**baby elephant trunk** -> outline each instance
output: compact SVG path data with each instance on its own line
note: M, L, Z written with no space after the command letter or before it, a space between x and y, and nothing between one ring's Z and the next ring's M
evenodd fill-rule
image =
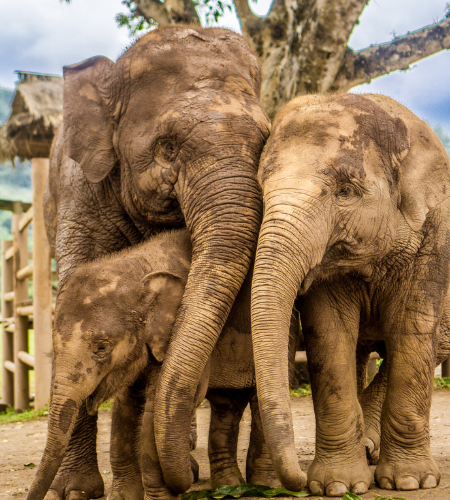
M46 446L41 461L34 480L30 488L27 500L43 500L61 464L70 440L77 417L82 399L73 389L58 383L55 378L54 387L58 388L53 394L51 400L50 413Z

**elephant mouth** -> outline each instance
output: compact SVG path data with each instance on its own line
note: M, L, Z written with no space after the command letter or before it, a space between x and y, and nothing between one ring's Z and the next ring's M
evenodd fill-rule
M91 394L87 397L86 402L86 409L88 414L92 416L96 415L100 406L108 397L106 383L104 379Z

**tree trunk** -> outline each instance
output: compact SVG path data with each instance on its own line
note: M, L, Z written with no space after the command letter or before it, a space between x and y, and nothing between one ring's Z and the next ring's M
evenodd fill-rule
M300 94L336 92L342 93L357 85L370 82L374 78L400 69L405 70L413 63L441 50L450 48L450 15L438 23L394 39L391 43L372 46L356 53L347 46L348 40L368 0L275 0L267 17L259 18L252 13L249 6L250 0L234 0L243 32L260 59L263 73L262 102L270 119L285 102ZM136 14L153 19L162 24L179 22L200 24L192 0L165 0L164 4L157 0L136 0Z

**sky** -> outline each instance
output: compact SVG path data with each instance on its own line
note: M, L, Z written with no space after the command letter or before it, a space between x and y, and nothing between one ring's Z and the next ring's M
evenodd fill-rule
M70 5L59 0L0 0L0 86L13 89L16 79L15 70L30 71L62 75L62 66L78 62L95 55L104 55L114 60L126 49L130 42L127 29L118 27L115 19L116 13L126 11L120 0L72 0ZM417 63L408 71L398 71L378 78L367 84L356 87L351 91L364 93L373 92L386 94L398 100L424 119L435 125L440 124L450 136L450 51L443 51ZM387 43L397 36L405 34L441 20L445 14L446 5L450 0L370 0L351 36L349 44L354 50L360 50L374 44ZM249 4L258 15L264 16L270 6L270 0L258 0ZM221 23L239 30L239 24L231 12Z

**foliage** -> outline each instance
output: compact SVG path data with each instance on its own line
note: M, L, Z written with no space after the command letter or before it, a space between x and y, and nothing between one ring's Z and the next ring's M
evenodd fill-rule
M14 408L8 408L6 412L0 414L0 424L5 424L19 422L25 422L39 418L48 416L48 408L41 410L30 409L22 413L14 413Z
M119 27L124 27L128 28L130 36L134 37L138 35L143 34L158 26L158 23L152 19L146 20L140 13L136 11L137 5L131 0L122 0L122 4L126 6L129 12L125 13L120 13L116 15L116 21Z
M440 378L435 378L434 381L434 389L438 390L445 389L450 389L450 377L444 377Z
M294 389L290 389L290 395L294 397L303 397L312 396L311 387L309 384L303 384L299 387Z
M298 498L310 496L309 493L303 492L293 492L281 487L277 488L271 488L267 486L244 484L238 484L240 485L228 486L220 486L215 490L209 490L191 491L182 495L182 500L197 500L205 498L214 499L218 500L229 497L234 498L248 497L250 496L255 497L272 498L278 496L293 496Z
M0 88L0 125L4 123L7 119L10 113L10 106L14 91L6 88Z
M436 134L438 136L447 152L447 153L450 157L450 136L446 134L446 133L443 128L442 125L439 124L435 126L430 125L432 126L431 127Z
M225 9L232 11L232 0L193 0L194 3L198 12L203 12L206 18L206 26L211 26L215 23L217 23L220 17L224 15Z

